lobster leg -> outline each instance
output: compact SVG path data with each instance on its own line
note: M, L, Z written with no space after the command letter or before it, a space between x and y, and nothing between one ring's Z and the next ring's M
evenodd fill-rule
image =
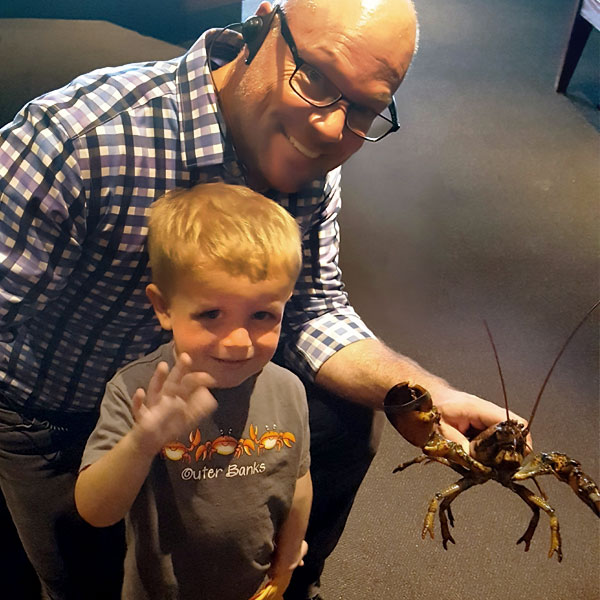
M429 463L433 462L437 462L444 465L454 469L462 475L466 475L468 471L459 465L455 465L449 460L445 458L441 457L429 456L425 455L421 455L409 461L399 464L393 471L393 473L400 472L410 466L414 464L418 464L424 462Z
M439 517L443 541L443 545L444 549L447 549L447 543L450 542L455 543L448 526L448 522L453 528L454 524L454 520L450 505L456 498L459 494L468 489L477 483L475 480L469 479L461 479L455 484L459 489L448 495L441 502L439 509Z
M483 477L485 482L491 477L492 469L471 457L460 445L452 441L448 440L439 434L434 432L422 450L429 458L450 466L456 465L467 470L474 478Z
M447 542L455 543L448 526L448 520L446 512L450 515L450 519L452 526L454 521L449 506L458 495L478 482L474 480L463 478L440 492L436 493L430 502L428 508L424 521L421 537L424 539L428 533L433 540L434 536L434 518L439 506L440 508L439 517L442 535L444 549L447 549Z
M550 559L556 551L558 562L562 561L561 539L560 535L558 519L553 508L549 505L547 501L536 495L530 490L522 485L511 483L507 487L519 495L528 505L534 513L526 531L516 543L525 542L525 551L528 551L532 537L536 529L539 518L539 509L544 510L548 515L550 520L551 538L551 542L548 556Z
M425 455L421 455L409 461L399 464L393 471L393 473L399 472L414 464L418 464L424 461L428 461L430 459Z
M582 470L579 462L562 453L554 452L550 453L539 453L532 458L529 463L523 466L513 475L512 480L523 480L545 474L552 474L561 481L568 484L582 501L589 506L596 515L600 517L600 492L594 481Z

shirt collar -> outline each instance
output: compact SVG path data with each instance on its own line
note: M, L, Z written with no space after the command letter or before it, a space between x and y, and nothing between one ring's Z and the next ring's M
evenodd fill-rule
M211 52L224 65L227 61L224 56L231 60L241 46L239 35L228 30L213 29L205 32L194 44L182 58L176 72L176 81L180 111L180 140L183 160L188 168L209 166L236 160L233 148L226 140L226 126L218 105L218 101L207 59L207 52L212 42L218 40Z
M243 41L239 33L228 29L209 29L201 36L181 59L176 74L176 79L180 110L180 140L182 152L182 158L188 169L218 165L224 165L225 179L231 183L243 183L245 179L244 170L238 159L233 145L227 140L225 120L219 108L217 94L213 84L207 57L209 49L212 62L220 66L226 64L235 58L241 49ZM316 190L322 191L326 178L321 178L306 184L298 194L313 196ZM286 195L271 188L264 194L271 198L282 198Z

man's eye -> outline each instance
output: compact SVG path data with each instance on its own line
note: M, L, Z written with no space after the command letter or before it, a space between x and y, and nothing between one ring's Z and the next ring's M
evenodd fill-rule
M310 86L319 87L324 86L327 81L321 73L315 68L305 63L295 74L296 83L298 83L301 87L305 86L312 87Z
M370 123L379 115L374 111L366 106L355 104L357 105L352 105L350 110L354 119L361 122L366 123Z
M322 74L316 69L308 66L304 71L308 81L312 84L318 85L322 83L324 79Z
M355 104L351 106L354 112L363 116L367 118L373 119L379 114L370 108L363 105Z

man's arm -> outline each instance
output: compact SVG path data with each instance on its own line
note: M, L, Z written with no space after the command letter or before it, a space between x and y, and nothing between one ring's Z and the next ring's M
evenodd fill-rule
M133 398L133 411L135 422L132 428L118 443L95 462L83 469L80 473L75 486L75 503L80 516L93 526L102 527L111 525L122 519L130 509L150 470L152 462L163 446L213 412L216 407L216 401L206 387L215 383L206 373L190 372L191 360L187 354L181 354L170 373L165 362L159 364L148 386L148 392L138 388Z
M44 108L33 103L23 109L13 122L0 129L0 254L3 258L0 268L0 339L11 341L15 327L49 302L60 296L81 253L82 240L85 236L85 195L72 143L65 131L47 114Z
M507 418L505 409L471 394L454 389L444 380L430 373L410 359L395 352L376 339L358 341L343 348L326 361L316 375L315 382L319 385L344 398L381 410L386 393L397 383L404 382L421 385L430 392L434 403L440 411L442 419L440 432L447 438L461 444L468 453L469 445L464 433L470 428L480 431ZM522 418L512 412L510 417L525 423Z
M358 341L375 337L350 304L343 282L339 262L339 231L338 216L341 206L340 169L338 168L328 174L322 197L305 198L297 202L300 222L303 230L303 266L291 299L286 308L282 332L282 355L287 366L303 377L311 381L324 362L345 346Z
M295 292L286 310L285 332L287 345L283 354L291 368L310 378L314 377L316 383L351 401L367 405L375 409L382 409L386 393L397 383L406 382L420 385L429 391L442 416L441 432L445 437L462 445L468 452L468 442L463 433L470 428L480 431L507 418L505 410L476 396L454 389L444 380L430 373L409 358L396 353L379 341L353 310L344 291L338 262L339 232L337 218L341 205L341 186L339 169L328 174L323 204L311 229L305 234L304 245L310 252L304 254L308 261L302 272ZM526 422L513 413L511 417Z

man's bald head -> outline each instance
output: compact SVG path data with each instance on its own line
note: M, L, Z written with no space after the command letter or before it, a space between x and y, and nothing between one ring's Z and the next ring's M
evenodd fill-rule
M349 52L358 51L367 45L374 54L379 53L376 58L381 61L382 69L389 69L389 74L399 85L407 71L418 44L418 26L415 8L412 0L282 0L280 4L288 16L290 23L301 23L308 38L336 41Z

